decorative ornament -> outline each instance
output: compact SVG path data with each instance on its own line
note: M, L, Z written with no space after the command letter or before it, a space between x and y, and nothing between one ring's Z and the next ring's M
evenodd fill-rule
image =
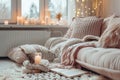
M59 13L56 15L56 17L58 20L59 21L61 19L62 15L63 14Z

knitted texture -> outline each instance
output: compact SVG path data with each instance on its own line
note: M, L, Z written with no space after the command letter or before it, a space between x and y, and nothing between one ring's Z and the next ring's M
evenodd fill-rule
M110 22L107 28L101 36L100 40L99 41L99 46L98 44L99 47L110 48L120 48L120 18L113 18Z
M94 17L89 17L85 18L82 18L84 19L78 18L77 17L74 21L74 25L73 30L71 36L71 38L78 38L82 39L84 36L89 35L100 36L100 31L103 20L103 19L98 18Z

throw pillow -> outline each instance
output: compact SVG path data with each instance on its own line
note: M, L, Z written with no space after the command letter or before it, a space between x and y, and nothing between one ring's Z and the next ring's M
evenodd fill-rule
M70 38L72 32L72 28L71 25L67 32L64 36L64 38Z
M101 36L98 42L98 47L111 48L120 48L120 18L113 18L110 22L107 28Z
M83 19L81 18L76 18L74 21L74 25L73 30L71 36L71 38L78 38L82 39L84 36L89 35L100 36L100 31L103 20L103 19L95 17L88 17L84 18Z
M114 14L104 19L103 22L101 30L101 34L104 32L108 25L111 20L112 19L116 16Z
M70 38L71 34L72 33L75 22L74 19L75 21L75 17L73 17L72 22L69 27L68 31L67 32L64 36L64 38Z
M15 48L11 51L8 53L8 57L12 60L19 64L21 64L26 60L28 60L28 58L26 54L24 54L22 50L18 47Z

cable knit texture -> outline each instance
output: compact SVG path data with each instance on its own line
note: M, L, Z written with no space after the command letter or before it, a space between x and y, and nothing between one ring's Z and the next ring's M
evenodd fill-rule
M67 32L64 36L64 38L70 38L71 34L72 34L73 28L75 25L74 26L74 21L71 22L73 23L71 23Z
M91 35L100 36L100 30L103 20L104 19L93 17L88 17L81 19L82 18L77 18L73 21L75 21L74 24L75 26L73 28L72 35L71 33L71 38L78 38L82 39L83 37L87 35Z

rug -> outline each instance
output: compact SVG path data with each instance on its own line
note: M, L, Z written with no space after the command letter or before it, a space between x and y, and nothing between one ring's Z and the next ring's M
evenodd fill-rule
M108 79L100 75L95 74L90 72L86 74L81 75L81 76L70 78L68 78L59 74L52 72L42 73L28 74L23 74L21 70L22 70L22 67L18 65L17 65L13 62L9 60L0 60L0 80L111 80L109 79Z

